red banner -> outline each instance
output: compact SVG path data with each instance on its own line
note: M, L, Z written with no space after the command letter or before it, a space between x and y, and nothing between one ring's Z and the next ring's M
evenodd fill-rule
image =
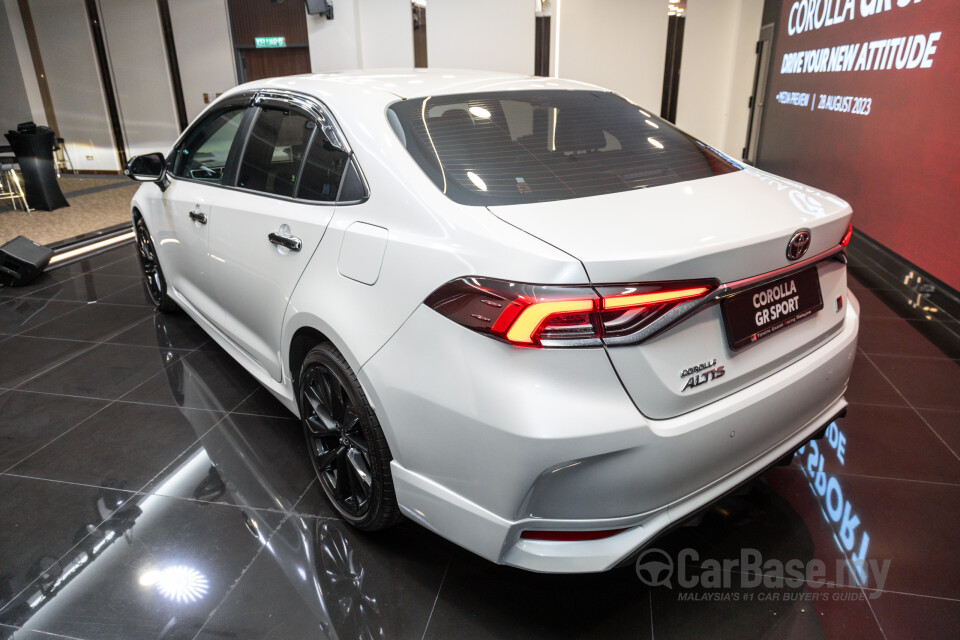
M773 0L780 3L758 154L759 167L832 192L852 203L856 227L955 288L960 289L960 75L960 0Z

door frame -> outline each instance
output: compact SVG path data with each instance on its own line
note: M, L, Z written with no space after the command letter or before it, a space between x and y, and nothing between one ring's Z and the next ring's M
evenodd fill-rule
M749 100L749 105L750 110L745 144L741 154L744 161L752 165L756 164L759 145L760 132L762 126L764 105L769 74L774 24L770 23L761 27L756 47L756 62L753 86L753 92Z

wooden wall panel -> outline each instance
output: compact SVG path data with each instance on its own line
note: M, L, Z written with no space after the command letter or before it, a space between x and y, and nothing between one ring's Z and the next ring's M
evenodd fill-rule
M258 36L284 36L288 46L307 45L308 41L305 8L304 2L293 0L277 4L264 0L229 0L230 16L234 34L235 46L239 48L255 47L254 38Z
M273 49L242 49L242 57L246 74L246 80L250 81L273 77L302 74L311 72L309 49L305 47Z

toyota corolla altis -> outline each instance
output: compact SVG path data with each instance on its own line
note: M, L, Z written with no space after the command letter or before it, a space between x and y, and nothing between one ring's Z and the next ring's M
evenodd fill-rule
M300 419L321 488L343 518L364 531L386 528L405 516L491 561L548 573L601 571L626 560L658 534L787 456L841 414L856 345L858 306L846 287L845 248L851 233L851 208L839 198L741 164L611 91L578 82L490 73L434 71L362 72L281 78L240 85L217 100L187 129L168 154L134 157L126 172L142 184L131 205L146 287L160 311L183 310Z

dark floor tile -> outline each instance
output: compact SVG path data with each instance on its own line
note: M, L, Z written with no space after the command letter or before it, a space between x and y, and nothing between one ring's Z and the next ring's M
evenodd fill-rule
M571 637L626 638L645 638L651 635L648 589L639 579L631 566L598 574L562 575L533 573L497 565L464 551L457 550L449 566L424 638L447 638L469 636L473 638L566 638Z
M153 314L153 309L139 307L106 305L98 303L89 303L74 311L23 333L31 336L100 342L138 324Z
M858 639L875 640L882 636L865 596L859 588L801 583L797 586L752 586L753 582L747 581L748 588L741 587L740 575L720 572L721 581L729 576L731 588L704 587L700 584L689 588L656 588L652 590L653 638L684 640L688 638L739 639L795 638L800 639L820 638L842 640Z
M940 599L892 593L882 593L879 597L871 601L871 605L887 638L901 640L925 640L936 638L956 637L960 632L960 602Z
M883 300L872 290L862 288L862 286L857 286L854 281L848 281L848 284L856 297L860 305L860 309L861 319L872 318L900 318L901 316L888 303ZM894 294L901 298L902 305L906 305L907 301L906 297L899 294Z
M0 304L0 333L11 334L11 335L21 333L86 306L83 303L24 298L20 298Z
M956 543L956 531L960 523L960 512L955 508L960 502L960 486L829 474L806 476L795 467L768 474L769 482L801 516L820 549L843 547L846 558L862 557L867 559L864 587L874 589L956 599L960 598L960 548ZM889 568L885 577L878 575L870 563L881 569L887 560ZM817 526L827 525L831 535L824 535Z
M134 249L128 247L116 251L112 257L120 258L96 269L98 274L140 277L141 273L140 266Z
M855 357L854 364L845 398L851 403L860 403L893 406L908 406L892 385L882 376L880 372L867 357L858 351Z
M890 290L899 291L903 289L902 283L897 282L892 276L881 269L874 267L854 267L852 266L848 268L848 274L853 277L848 278L848 285L856 294L858 289L877 290Z
M65 635L51 634L18 627L0 624L0 639L5 640L9 639L16 640L78 640Z
M820 518L821 510L803 475L795 469L777 469L739 489L699 514L691 523L673 530L653 542L636 560L642 568L647 562L668 559L668 573L658 573L659 582L651 582L649 569L636 573L636 579L652 586L648 596L652 603L652 624L655 638L875 638L880 633L838 546L829 523ZM787 580L787 567L796 566L803 576L820 563L824 570L820 580Z
M132 242L63 266L59 266L47 272L54 276L67 275L74 275L98 272L105 274L122 275L136 275L136 272L131 273L124 269L117 269L118 264L122 261L136 260L136 245Z
M268 391L260 385L253 393L253 394L236 407L235 411L241 413L250 413L260 415L283 417L296 418L296 415L287 408Z
M28 284L24 286L14 287L0 286L0 299L22 297L32 294L40 290L65 281L85 273L81 268L72 266L70 267L64 267L48 268ZM86 273L90 273L89 269Z
M335 509L331 505L327 497L318 482L313 482L305 491L301 498L294 508L295 512L300 515L318 518L341 520L341 518Z
M258 387L259 383L243 369L240 365L221 349L211 350L202 349L194 351L177 360L176 364L160 375L155 376L125 397L126 400L222 411L230 411Z
M268 509L285 512L293 511L298 501L308 490L315 477L299 422L295 420L232 414L226 417L214 428L204 432L198 441L183 453L177 461L152 483L149 491L165 494L171 489L165 480L186 461L200 457L209 461L207 467L217 470L208 487L189 497L212 502L224 502L254 509ZM316 515L334 515L331 510Z
M366 535L341 522L294 517L287 520L270 541L270 550L260 554L231 593L204 627L199 637L210 640L227 637L255 640L271 638L422 638L453 546L409 522L387 531ZM455 634L443 637L478 637L473 626L460 626Z
M22 460L107 405L105 401L59 396L51 396L15 391L11 391L0 396L0 472Z
M125 345L78 343L72 341L73 350L77 353L76 357L37 377L23 385L23 389L43 392L110 399L118 398L162 371L169 364L178 360L183 352Z
M898 318L861 318L859 335L859 346L866 353L872 355L898 355L935 358L960 358L960 338L953 344L944 339L937 340L937 345L926 336L936 331L942 334L941 338L946 338L952 335L939 321L913 320L906 320Z
M142 306L154 308L154 304L141 280L138 284L127 288L102 298L101 302L108 304Z
M0 542L0 623L20 625L23 621L23 601L16 603L10 600L26 589L25 596L33 597L43 588L49 592L63 585L54 585L83 551L74 547L100 525L114 516L113 512L133 495L110 490L0 475ZM29 589L39 577L40 583Z
M85 350L92 348L94 345L69 341L16 336L0 341L0 387L14 387L41 373L66 362Z
M823 455L826 473L852 474L933 482L960 483L960 462L912 408L906 408L851 404L848 409L847 415L829 428L825 437L811 445L808 453L802 456L802 464L806 464L808 456L816 469L818 465L812 456Z
M10 473L70 482L138 491L176 459L225 415L209 411L120 403L114 403L69 431L50 445L16 465Z
M877 366L914 407L960 411L960 369L960 362L949 360L883 356L869 356Z
M94 302L138 284L138 280L127 276L103 275L98 272L94 272L80 275L29 293L26 297L31 298L86 302Z
M191 319L184 314L153 313L151 316L125 331L109 339L108 342L118 344L127 344L179 349L193 350L209 340L209 336Z
M960 454L960 412L954 411L944 411L923 409L919 411L923 417L952 450L955 454Z
M150 495L139 495L124 506L125 518L113 528L117 533L107 541L94 557L76 570L70 582L74 588L56 593L34 611L25 611L18 623L36 630L88 639L144 638L187 639L194 637L207 619L255 557L280 521L279 517L265 519L239 508ZM61 521L55 525L58 533L67 529ZM188 473L182 482L193 482L196 478ZM33 549L25 540L22 548ZM100 529L111 531L106 525Z

